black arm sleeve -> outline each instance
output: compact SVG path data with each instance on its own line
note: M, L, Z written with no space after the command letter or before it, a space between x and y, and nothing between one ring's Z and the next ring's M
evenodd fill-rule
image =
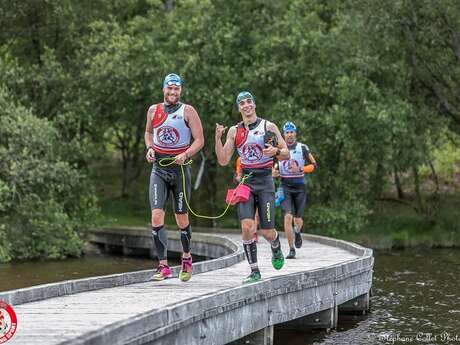
M303 144L301 145L302 149L303 157L305 161L311 163L309 157L310 150L309 149L306 145Z

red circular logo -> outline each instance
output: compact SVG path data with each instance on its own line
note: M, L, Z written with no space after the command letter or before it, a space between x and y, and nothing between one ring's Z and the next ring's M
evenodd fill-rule
M4 343L11 339L14 335L16 331L17 327L17 318L15 313L12 307L8 304L0 300L0 344Z
M172 146L176 144L179 140L180 136L178 131L174 128L169 126L164 126L159 129L157 133L157 137L158 141L162 143L165 146Z
M263 154L262 149L259 145L255 144L246 144L242 149L242 153L246 161L251 162L259 161L262 158Z

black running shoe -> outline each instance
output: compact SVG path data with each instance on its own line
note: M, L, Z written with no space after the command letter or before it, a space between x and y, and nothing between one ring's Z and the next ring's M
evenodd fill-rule
M286 259L294 259L296 255L296 253L295 248L290 248L289 254L286 257Z
M295 236L295 247L297 248L301 248L302 246L302 240L301 233L296 231L294 232Z

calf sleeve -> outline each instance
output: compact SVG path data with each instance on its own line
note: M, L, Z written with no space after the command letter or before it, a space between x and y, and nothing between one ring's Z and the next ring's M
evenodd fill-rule
M189 253L191 250L191 240L192 230L190 224L188 226L183 229L181 229L181 241L184 254L185 253Z
M167 242L168 242L166 230L164 229L164 225L157 227L152 227L152 235L156 249L159 261L160 260L166 260L167 258Z
M254 239L252 239L247 241L243 240L243 245L246 257L250 266L252 271L258 271L257 254L257 247L256 243Z

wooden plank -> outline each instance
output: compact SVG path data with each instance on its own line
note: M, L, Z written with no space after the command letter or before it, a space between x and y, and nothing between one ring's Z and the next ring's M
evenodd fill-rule
M9 344L28 344L35 340L34 344L57 344L70 337L77 338L87 332L109 326L115 322L129 319L152 310L160 310L168 306L204 296L208 296L229 289L241 286L241 281L250 272L248 264L244 261L226 268L194 275L192 279L186 283L181 282L176 278L160 282L147 282L86 292L18 305L15 309L19 322L18 332ZM259 265L264 279L314 270L335 265L357 259L359 257L343 249L312 242L304 241L303 247L297 250L297 258L293 260L286 260L283 269L279 271L273 269L271 263L271 250L269 245L265 240L261 239L258 244ZM240 235L227 233L225 237L240 243ZM282 247L285 254L289 251L284 239ZM37 342L40 335L45 337ZM49 338L46 334L53 334Z

